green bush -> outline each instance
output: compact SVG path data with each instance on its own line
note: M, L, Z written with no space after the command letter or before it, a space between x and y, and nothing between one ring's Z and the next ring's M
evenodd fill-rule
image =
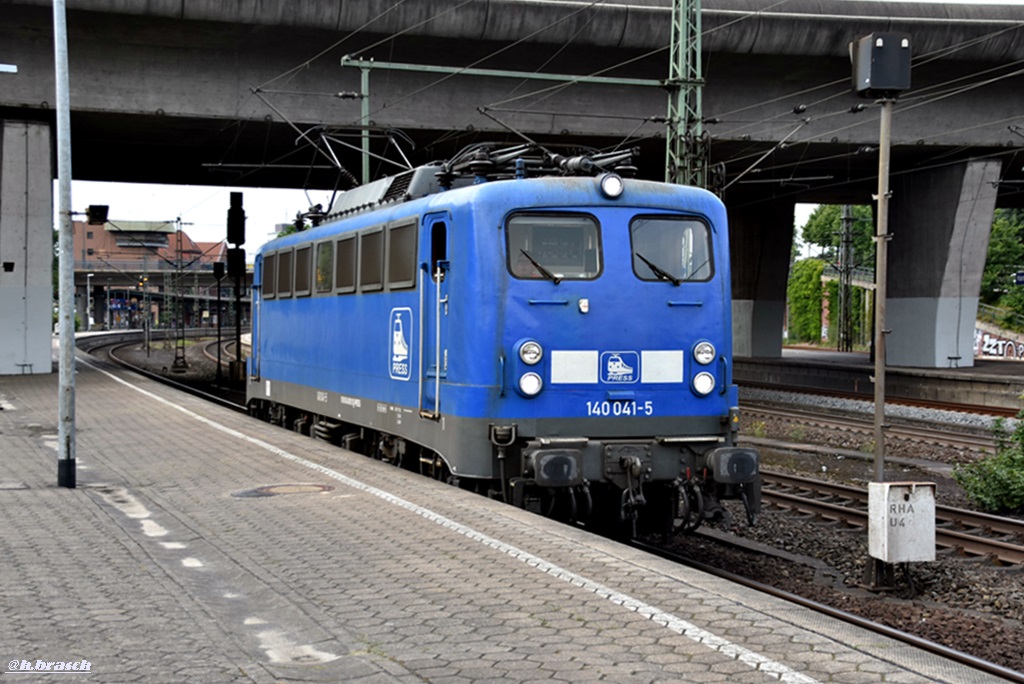
M984 510L994 513L1010 513L1024 511L1024 411L1018 417L1018 422L1012 434L1008 433L1002 420L998 420L993 430L997 445L997 451L995 455L973 463L958 465L954 470L954 476L970 498Z
M789 304L789 322L788 333L790 342L810 342L817 343L821 342L822 324L822 292L821 275L826 263L817 259L806 259L793 264L787 287L787 296Z
M51 329L54 333L58 332L57 326L59 318L59 313L55 304L52 314L52 322ZM77 332L81 330L82 320L76 311L74 319L74 331Z

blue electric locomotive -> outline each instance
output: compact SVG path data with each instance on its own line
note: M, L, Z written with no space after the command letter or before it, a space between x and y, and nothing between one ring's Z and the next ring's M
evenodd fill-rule
M657 530L693 529L721 498L742 498L752 523L760 507L759 459L753 450L736 446L738 393L732 382L729 253L724 205L711 193L695 188L633 179L616 172L600 172L590 158L566 159L549 154L532 164L520 150L501 157L510 171L500 172L489 149L479 148L463 162L425 166L342 193L319 226L271 241L257 255L253 291L253 331L247 394L251 414L560 518L648 522Z

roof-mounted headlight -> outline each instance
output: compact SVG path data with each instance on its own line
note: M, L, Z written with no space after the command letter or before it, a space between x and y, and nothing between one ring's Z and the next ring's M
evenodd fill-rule
M620 176L614 173L605 173L599 179L599 186L602 194L609 199L616 199L621 196L624 190L624 181Z

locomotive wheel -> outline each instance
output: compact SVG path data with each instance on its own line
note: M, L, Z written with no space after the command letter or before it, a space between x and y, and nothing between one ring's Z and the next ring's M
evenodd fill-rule
M704 520L704 506L703 497L699 487L695 487L692 482L687 482L678 489L678 499L677 516L674 522L675 532L689 533L698 529Z

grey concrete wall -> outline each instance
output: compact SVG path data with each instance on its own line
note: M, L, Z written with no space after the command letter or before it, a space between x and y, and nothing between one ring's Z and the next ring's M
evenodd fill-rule
M1001 166L1000 161L977 161L900 175L893 180L889 230L891 234L886 328L893 330L886 343L888 365L939 368L973 366L973 339L982 272L984 268Z
M784 199L729 209L730 241L732 268L734 357L780 357L782 350L782 334L786 305L786 291L794 224L794 201Z
M51 172L51 143L49 127L38 124L0 120L0 375L51 373L52 301L53 220Z

